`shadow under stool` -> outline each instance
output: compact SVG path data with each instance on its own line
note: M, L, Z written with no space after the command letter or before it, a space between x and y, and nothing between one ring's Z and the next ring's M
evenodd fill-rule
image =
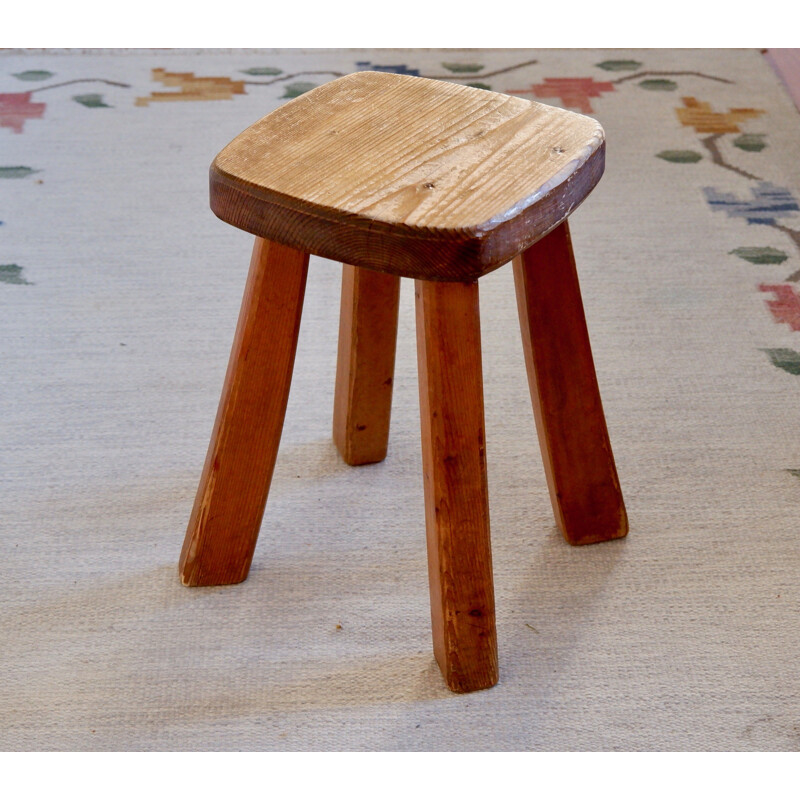
M330 82L292 100L248 128L219 153L210 170L211 208L220 219L257 236L220 404L180 560L181 581L188 586L234 584L247 578L268 494L287 405L310 254L344 262L333 434L342 457L351 466L381 461L387 451L401 277L415 279L416 316L424 490L434 653L449 688L463 693L495 685L498 671L485 451L478 278L512 260L532 404L555 518L567 542L577 546L626 536L627 519L600 399L566 218L597 184L604 167L604 132L595 120L569 111L481 89L397 74L360 72Z

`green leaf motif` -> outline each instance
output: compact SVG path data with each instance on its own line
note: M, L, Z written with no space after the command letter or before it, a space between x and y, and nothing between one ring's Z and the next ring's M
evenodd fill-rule
M0 167L0 178L4 178L17 179L26 177L40 171L24 166L8 166L4 167Z
M315 84L308 82L298 82L287 85L285 88L285 92L281 98L295 98L310 90L316 88Z
M753 264L780 264L787 260L788 256L785 252L772 247L740 247L729 252Z
M448 62L446 63L442 63L442 66L451 72L456 73L472 73L479 72L484 69L484 65L475 63L462 63Z
M23 278L21 274L23 268L16 264L0 264L0 282L9 284L26 285L32 285L30 282Z
M246 70L241 70L242 73L253 76L272 76L281 74L283 70L273 67L253 67Z
M772 348L770 349L763 349L770 359L773 365L793 375L800 375L800 353L794 350L787 348Z
M54 73L44 70L30 70L19 73L15 73L14 75L17 79L25 81L39 81L47 79L53 76Z
M487 90L491 90L491 86L487 84L480 82L472 82L465 85L475 88Z
M785 470L792 475L797 478L800 478L800 469L792 469L790 468Z
M767 147L767 144L763 140L766 134L742 134L733 141L734 146L746 151L759 152Z
M632 71L641 67L643 63L633 60L607 60L595 65L596 66L607 71Z
M103 96L100 94L86 94L80 95L73 96L73 100L89 108L107 108L111 107L103 101Z
M702 155L696 151L688 150L666 150L658 153L657 157L669 162L676 163L696 163L702 159Z
M649 91L672 91L676 89L678 85L673 81L665 79L649 79L642 81L638 84L640 87Z

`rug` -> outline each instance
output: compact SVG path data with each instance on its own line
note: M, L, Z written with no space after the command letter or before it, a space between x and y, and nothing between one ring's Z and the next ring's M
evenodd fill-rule
M285 751L794 750L800 746L800 532L797 512L800 494L800 121L788 96L757 50L195 51L5 52L0 58L0 313L2 535L0 543L0 748L7 750L281 750ZM607 166L599 186L570 220L601 392L632 529L625 540L572 549L555 529L528 394L510 266L481 279L487 449L501 676L497 687L466 696L449 693L434 661L430 641L412 284L403 282L391 439L385 463L353 469L343 464L330 440L341 275L338 264L312 257L292 389L278 462L250 578L238 586L188 590L178 580L177 561L214 419L247 271L252 237L217 220L208 208L208 165L224 144L266 113L324 81L365 68L432 77L499 91L593 115L607 130Z

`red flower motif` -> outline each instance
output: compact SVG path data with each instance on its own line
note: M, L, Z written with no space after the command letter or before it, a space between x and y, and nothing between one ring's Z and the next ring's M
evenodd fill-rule
M46 103L30 103L31 92L0 94L0 127L9 127L16 133L22 133L24 124L27 119L37 119L42 117L46 107Z
M590 98L601 97L603 93L614 91L616 87L610 82L597 82L590 77L582 78L546 78L544 83L532 85L529 89L511 90L507 92L511 94L532 94L536 97L541 98L557 97L561 99L565 107L576 109L583 113L593 113Z
M800 298L793 286L786 284L773 285L765 284L760 284L758 290L775 294L775 299L766 301L776 322L788 324L791 330L800 332Z

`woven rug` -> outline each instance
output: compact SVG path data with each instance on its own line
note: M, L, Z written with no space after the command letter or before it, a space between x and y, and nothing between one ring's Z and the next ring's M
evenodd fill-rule
M9 750L795 750L800 744L800 526L800 157L800 119L781 85L757 51L333 51L7 52L0 56L0 313L2 534L0 549L0 748ZM477 85L593 115L607 130L606 176L570 220L598 376L631 525L627 540L571 549L554 526L528 395L510 267L501 268L481 281L487 443L501 676L494 689L460 697L447 691L432 656L427 582L412 284L403 285L390 450L385 463L354 469L342 464L330 439L341 268L312 258L294 379L278 462L250 578L239 586L188 590L177 579L177 560L213 423L246 276L252 237L217 220L208 208L207 168L215 154L240 131L287 100L340 75L362 69L389 70Z

